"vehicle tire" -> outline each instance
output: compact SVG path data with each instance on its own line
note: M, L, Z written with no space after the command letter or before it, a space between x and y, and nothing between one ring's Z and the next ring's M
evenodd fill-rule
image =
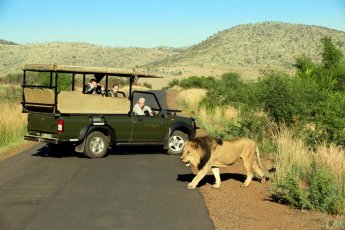
M84 149L84 155L88 157L93 159L96 158L101 158L105 156L109 147L109 144L107 136L106 136L102 133L98 131L94 131L87 136Z
M185 142L188 140L188 135L182 131L176 130L170 136L168 140L168 149L167 153L170 155L179 155L182 153Z

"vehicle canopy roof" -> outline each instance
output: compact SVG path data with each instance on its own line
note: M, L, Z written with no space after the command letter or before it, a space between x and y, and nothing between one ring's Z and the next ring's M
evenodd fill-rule
M94 74L124 77L131 77L133 76L141 78L162 78L160 77L149 74L135 71L135 69L107 68L109 67L97 67L75 66L67 65L47 64L25 64L20 68L24 71L48 72L66 73L85 74Z

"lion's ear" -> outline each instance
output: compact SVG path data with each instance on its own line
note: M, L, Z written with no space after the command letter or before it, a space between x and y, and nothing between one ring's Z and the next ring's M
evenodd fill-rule
M190 140L190 144L192 148L197 149L198 149L199 145L198 147L198 143L191 141Z

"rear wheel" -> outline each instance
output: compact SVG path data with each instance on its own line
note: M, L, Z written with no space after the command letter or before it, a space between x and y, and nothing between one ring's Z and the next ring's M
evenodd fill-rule
M184 132L177 130L173 132L169 138L168 143L168 154L173 155L179 155L182 153L185 143L188 139L188 136Z
M109 147L109 144L107 136L106 136L102 133L98 131L94 131L88 135L86 139L84 151L84 155L90 158L101 158L105 156Z

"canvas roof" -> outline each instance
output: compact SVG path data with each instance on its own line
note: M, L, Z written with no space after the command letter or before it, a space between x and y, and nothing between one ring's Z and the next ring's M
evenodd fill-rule
M98 67L76 66L67 65L47 64L25 64L20 68L24 71L50 72L68 73L85 74L97 74L110 75L126 77L135 76L142 78L162 78L160 77L149 74L141 72L138 72L133 69L110 68L106 67Z

